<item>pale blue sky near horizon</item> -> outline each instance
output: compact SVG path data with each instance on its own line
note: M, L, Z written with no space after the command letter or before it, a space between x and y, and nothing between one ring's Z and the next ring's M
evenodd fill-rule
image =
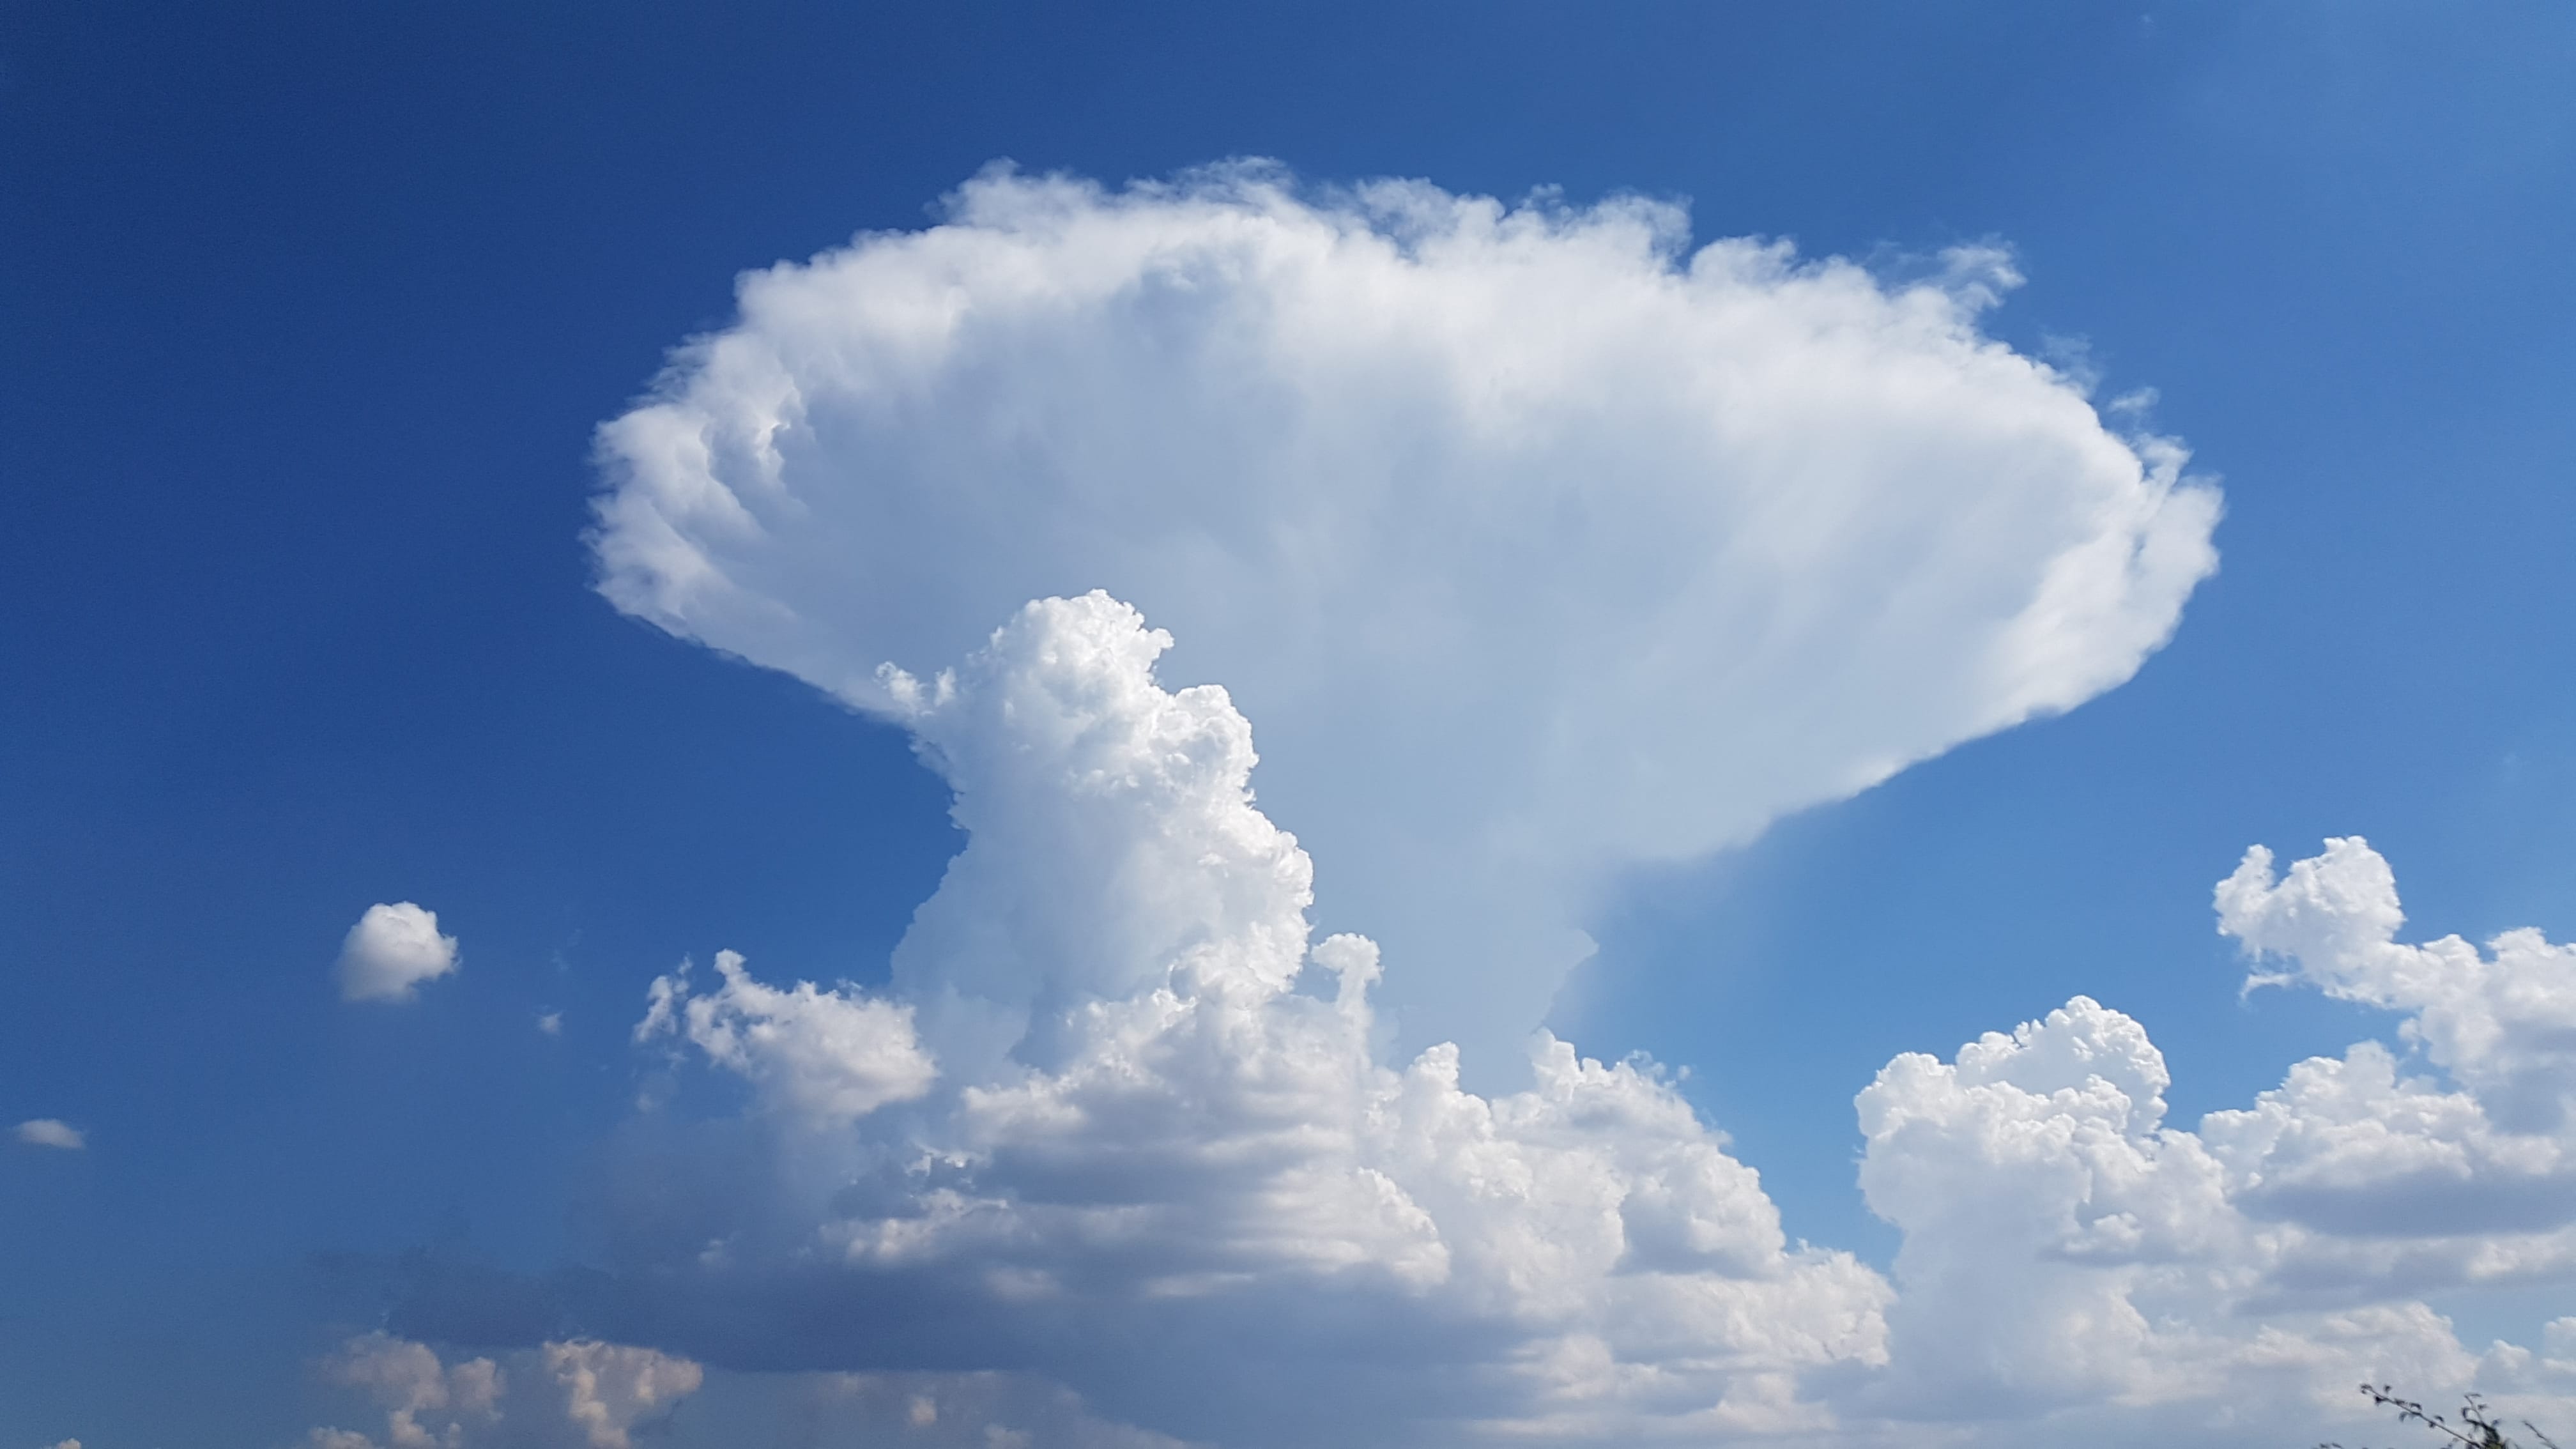
M1853 1095L1897 1051L1941 1053L2085 993L2144 1020L2173 1066L2175 1120L2250 1101L2291 1063L2394 1023L2308 994L2239 992L2245 965L2213 928L2209 889L2257 842L2292 858L2360 833L2393 861L2415 934L2576 933L2576 345L2575 11L2550 5L1641 5L640 7L405 4L158 7L38 3L0 26L0 980L0 1120L65 1119L90 1146L0 1153L0 1447L85 1425L84 1445L284 1443L306 1424L304 1363L340 1328L370 1325L427 1261L544 1273L584 1261L601 1163L639 1080L628 1038L653 975L729 947L776 976L871 981L957 843L942 789L892 729L619 616L589 590L590 430L637 395L675 342L726 321L736 273L926 219L941 196L996 158L1118 182L1234 156L1272 156L1313 182L1420 176L1456 192L1686 199L1698 239L1755 233L1892 267L1961 242L2003 241L2029 279L1989 323L2014 346L2098 368L2101 397L2152 387L2152 419L2226 489L2220 567L2134 681L2068 714L1973 743L1711 861L1636 873L1592 925L1602 950L1562 994L1552 1024L1590 1056L1651 1052L1765 1179L1793 1235L1885 1260L1895 1241L1853 1190ZM463 942L463 970L402 1012L344 1006L328 977L343 932L377 900L420 900Z

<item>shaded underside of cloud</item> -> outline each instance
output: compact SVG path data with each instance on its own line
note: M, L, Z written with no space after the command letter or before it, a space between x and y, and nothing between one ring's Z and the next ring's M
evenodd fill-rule
M1850 793L1960 741L2075 704L2130 677L2213 565L2214 491L2182 480L2177 446L2108 429L2074 382L1982 335L1980 316L2015 279L2000 251L1959 250L1929 279L1901 283L1755 239L1691 247L1679 208L1636 199L1510 207L1411 181L1312 192L1273 167L1245 163L1122 190L991 170L952 197L946 221L746 275L732 324L681 349L651 398L602 428L596 554L608 598L671 631L803 678L881 717L905 713L883 664L930 678L1027 598L1105 588L1179 634L1175 668L1224 683L1265 728L1264 802L1326 862L1325 923L1366 932L1412 963L1390 999L1408 1044L1515 1045L1584 947L1581 914L1619 866L1741 842L1783 812Z

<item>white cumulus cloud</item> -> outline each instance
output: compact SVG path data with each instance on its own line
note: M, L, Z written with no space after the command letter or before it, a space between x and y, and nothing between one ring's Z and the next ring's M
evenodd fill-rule
M38 1118L20 1122L14 1129L14 1136L21 1144L73 1151L83 1150L87 1146L85 1133L58 1119Z
M2472 1388L2544 1417L2576 1407L2576 1323L2540 1332L2540 1346L2468 1346L2426 1298L2576 1276L2576 1195L2565 1190L2576 1117L2547 1110L2571 1045L2557 1025L2576 997L2567 949L2516 931L2489 946L2392 944L2400 917L2386 863L2352 840L2276 879L2261 851L2220 889L2221 925L2273 961L2259 978L2313 983L2399 1010L2403 1056L2374 1043L2291 1067L2282 1087L2188 1127L2167 1120L2168 1067L2141 1022L2088 998L1942 1057L1901 1055L1858 1098L1868 1204L1903 1233L1891 1280L1846 1254L1788 1241L1758 1177L1647 1062L1602 1063L1541 1032L1523 1092L1471 1092L1447 1043L1390 1066L1374 1011L1381 955L1361 936L1312 937L1307 853L1252 802L1252 730L1222 687L1164 688L1153 671L1171 642L1130 607L1101 594L1031 603L954 671L887 678L888 697L952 787L968 843L898 949L890 992L764 987L728 956L714 991L658 980L640 1035L672 1035L759 1089L749 1127L773 1152L674 1252L628 1263L670 1350L756 1370L839 1368L867 1424L1025 1432L1026 1410L952 1416L931 1366L1017 1373L1065 1388L1084 1432L1242 1445L1797 1441L1881 1446L2296 1442L2367 1413L2350 1386L2390 1378L2429 1394Z
M2193 1131L2165 1122L2166 1065L2139 1022L2081 996L2041 1021L1964 1046L1950 1063L1915 1053L1897 1058L1858 1100L1867 1146L1861 1177L1872 1208L1904 1231L1890 1321L1892 1370L1865 1401L1964 1419L2045 1415L2056 1433L2209 1436L2262 1429L2285 1435L2353 1408L2351 1383L2394 1380L2421 1397L2471 1389L2555 1415L2576 1409L2576 1374L2550 1350L2565 1335L2552 1325L2540 1356L2508 1342L2473 1352L2424 1298L2576 1278L2576 1123L2565 1110L2576 1057L2576 954L2527 930L2504 933L2484 953L2453 936L2416 947L2393 941L2403 917L2387 862L2354 837L2276 877L2270 852L2256 847L2217 893L2222 930L2287 967L2256 982L2297 983L2405 1013L2398 1033L2423 1054L2412 1061L2373 1041L2297 1064L2250 1108L2209 1113Z
M415 999L419 985L456 971L459 961L457 938L439 934L436 914L410 902L372 905L346 935L336 968L343 1000L407 1003Z
M775 1238L779 1201L762 1203L679 1280L712 1294L822 1291L848 1319L909 1322L901 1303L936 1304L939 1340L1047 1362L1113 1413L1149 1394L1182 1437L1240 1437L1247 1402L1262 1402L1271 1441L1343 1429L1351 1402L1373 1403L1385 1435L1454 1433L1470 1418L1561 1436L1639 1427L1780 1428L1816 1423L1824 1411L1797 1391L1801 1371L1882 1358L1884 1282L1848 1255L1790 1244L1760 1183L1649 1063L1601 1064L1542 1034L1529 1091L1488 1098L1461 1087L1458 1048L1438 1045L1396 1070L1373 1052L1377 948L1355 935L1309 944L1307 855L1251 803L1251 730L1220 687L1164 690L1152 670L1170 641L1121 602L1095 594L1031 604L962 668L929 685L894 681L924 754L953 784L969 842L896 954L896 1000L758 986L728 957L719 993L694 997L677 976L656 982L642 1035L680 1028L713 1060L849 1131L799 1134L781 1154L779 1193L812 1189ZM824 1349L774 1339L747 1351L800 1359ZM891 1062L906 1074L907 1104L883 1089ZM1323 1374L1339 1397L1305 1392Z
M678 1400L696 1392L704 1382L701 1365L644 1347L578 1340L546 1344L542 1351L547 1368L564 1391L566 1417L583 1430L591 1449L630 1449L630 1429L667 1411Z
M2271 853L2257 846L2216 893L2223 928L2253 952L2288 961L2289 970L2257 979L2269 984L2297 980L2334 996L2408 1014L2402 1033L2514 1132L2563 1131L2576 1093L2576 947L2554 945L2530 928L2502 933L2485 953L2454 935L2415 946L2393 940L2403 918L2391 870L2363 839L2331 839L2323 856L2297 864L2276 881Z
M447 1366L430 1347L378 1331L352 1338L323 1365L325 1376L335 1383L361 1391L386 1412L385 1444L392 1449L451 1449L462 1442L469 1423L488 1424L497 1420L506 1378L494 1360L483 1356ZM317 1449L349 1442L366 1444L365 1436L338 1429L315 1429Z
M479 1445L559 1446L563 1449L631 1449L630 1431L667 1413L675 1403L700 1389L705 1372L694 1362L641 1347L588 1340L556 1341L506 1355L509 1364L488 1356L450 1359L428 1344L377 1331L350 1338L320 1366L326 1381L356 1392L385 1414L384 1438L326 1425L309 1431L308 1449L469 1449ZM530 1395L526 1386L549 1383L556 1393Z
M655 981L648 1015L634 1031L638 1042L679 1031L715 1061L758 1083L772 1104L822 1125L845 1125L887 1103L921 1096L936 1072L914 1037L912 1008L818 989L808 981L784 992L751 979L739 954L727 951L716 958L721 987L713 994L689 995L686 971Z
M2074 381L1983 336L1979 318L2016 279L2002 253L1968 248L1916 283L1743 238L1692 249L1681 209L1643 200L1510 206L1398 180L1318 193L1251 163L1123 190L990 170L953 196L944 222L746 275L732 324L681 349L651 397L604 427L595 547L606 596L671 631L803 678L882 718L913 710L888 662L924 678L1027 598L1105 588L1180 632L1179 670L1224 681L1266 730L1265 802L1327 862L1326 924L1365 931L1409 963L1391 990L1408 1041L1516 1045L1586 945L1576 926L1613 871L1746 839L1784 812L1845 795L1964 740L2078 703L2130 677L2213 565L2214 490L2182 480L2179 448L2107 427Z
M1024 1375L992 1373L842 1373L811 1375L804 1396L819 1446L898 1444L923 1449L990 1449L1016 1443L1053 1449L1190 1449L1184 1442L1130 1426L1102 1421L1064 1389Z

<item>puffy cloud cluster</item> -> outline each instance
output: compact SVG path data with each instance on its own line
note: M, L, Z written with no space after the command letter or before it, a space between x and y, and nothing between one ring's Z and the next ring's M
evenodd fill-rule
M2329 841L2325 855L2296 864L2283 879L2273 879L2271 852L2257 846L2216 893L2223 928L2253 951L2288 961L2288 971L2257 978L2266 985L2297 981L2341 998L2408 1014L2401 1033L2512 1132L2554 1133L2566 1130L2576 1084L2576 948L2551 944L2531 928L2498 935L2485 953L2454 935L2413 947L2392 939L2403 918L2392 874L2383 860L2358 837Z
M1124 604L1100 594L1031 603L957 671L884 681L926 759L949 779L969 842L897 951L892 992L764 988L728 959L712 992L675 975L654 983L645 1034L683 1038L752 1087L773 1176L629 1277L669 1347L748 1369L843 1370L854 1411L884 1425L930 1387L1004 1369L1079 1393L1064 1443L1158 1434L1228 1445L1779 1441L1849 1444L2284 1443L2357 1413L2354 1381L2390 1377L2427 1393L2473 1386L2542 1414L2576 1408L2576 1318L2549 1326L2537 1347L2466 1348L2426 1294L2574 1278L2564 1096L2576 981L2568 950L2517 931L2490 946L2392 944L2400 916L2386 864L2356 839L2275 879L2263 851L2220 888L2221 926L2273 962L2256 979L2308 982L2397 1010L2420 1065L2374 1042L2298 1066L2250 1108L2169 1125L2166 1064L2139 1022L2087 998L1942 1058L1902 1055L1858 1098L1868 1203L1904 1234L1890 1281L1847 1255L1787 1242L1760 1183L1649 1062L1600 1063L1541 1033L1529 1090L1484 1096L1462 1087L1454 1045L1383 1064L1377 947L1350 934L1310 940L1307 855L1251 801L1252 734L1223 688L1164 689L1153 668L1171 641Z
M457 938L439 934L436 914L410 902L372 905L347 934L336 967L344 1001L378 1001L399 1004L414 1001L420 985L456 971L459 961Z
M1868 1144L1861 1177L1872 1208L1905 1231L1890 1318L1892 1369L1873 1400L2067 1416L2216 1434L2248 1404L2290 1404L2311 1415L2346 1407L2355 1378L2395 1379L2425 1394L2470 1386L2576 1408L2576 1377L2560 1351L2576 1319L2549 1326L2540 1357L2509 1343L2473 1355L2423 1300L2427 1294L2576 1281L2576 1124L2566 1111L2576 1056L2576 950L2510 931L2483 952L2453 936L2415 947L2392 940L2403 918L2388 864L2355 837L2275 878L2270 851L2257 847L2217 890L2221 927L2259 957L2287 961L2255 982L2300 983L2406 1014L2398 1031L2439 1075L2410 1066L2378 1041L2300 1063L2249 1109L2209 1113L2194 1132L2165 1125L2166 1065L2138 1022L2083 997L2010 1035L1990 1034L1948 1061L1900 1056L1858 1100Z
M651 397L604 427L595 546L604 593L625 610L899 720L915 708L886 662L924 673L962 655L1024 599L1105 588L1180 631L1190 674L1227 682L1273 745L1264 798L1327 861L1326 925L1364 930L1409 964L1391 990L1410 1044L1452 1036L1485 1057L1519 1042L1585 944L1575 925L1610 871L1745 839L1784 812L1851 793L1961 741L2077 703L2130 677L2212 565L2216 493L2182 479L2177 446L2111 431L2072 380L1983 336L1980 317L2016 279L2001 252L1964 249L1915 282L1741 238L1692 249L1681 209L1638 199L1511 206L1402 181L1315 195L1251 163L1123 190L991 170L958 192L944 222L746 275L733 324L682 349Z
M491 1358L475 1358L449 1367L426 1345L375 1332L352 1339L325 1364L325 1374L332 1382L362 1391L386 1411L385 1443L393 1449L434 1449L463 1443L467 1420L484 1423L495 1421L506 1379ZM337 1430L316 1430L316 1436L339 1436L331 1442L366 1442L363 1436Z
M2440 1071L2440 1078L2406 1073L2395 1055L2376 1042L2357 1045L2342 1058L2305 1061L2250 1111L2214 1115L2202 1128L2229 1167L2231 1189L2258 1215L2317 1228L2341 1244L2304 1257L2300 1285L2317 1290L2394 1275L2420 1289L2576 1276L2576 966L2576 947L2552 944L2532 929L2504 932L2483 951L2454 935L2412 946L2392 939L2403 918L2389 866L2358 837L2330 841L2325 853L2274 879L2271 853L2256 847L2216 892L2223 928L2260 956L2284 960L2288 969L2255 980L2309 984L2331 995L2405 1013L2399 1035Z
M379 1331L352 1337L319 1365L321 1378L387 1416L380 1435L327 1425L309 1429L300 1449L632 1449L638 1442L715 1446L785 1443L823 1449L1191 1449L1182 1441L1096 1416L1068 1389L1032 1375L991 1371L866 1373L831 1371L730 1374L645 1348L587 1340L550 1342L493 1356L468 1356ZM66 1440L51 1449L80 1449L79 1440ZM690 1405L686 1418L672 1412L683 1399Z
M797 1443L821 1449L1190 1449L1183 1441L1098 1417L1066 1389L1026 1374L988 1373L870 1373L824 1372L723 1378L710 1393L724 1395L737 1442L776 1442L785 1438L771 1427L793 1423Z
M675 1402L699 1390L705 1376L699 1364L642 1347L583 1340L551 1342L515 1355L509 1367L488 1356L446 1361L432 1346L376 1331L350 1339L322 1365L325 1379L361 1395L386 1414L382 1440L344 1428L316 1427L307 1438L309 1449L463 1449L473 1445L506 1443L598 1449L631 1449L630 1430L667 1412Z

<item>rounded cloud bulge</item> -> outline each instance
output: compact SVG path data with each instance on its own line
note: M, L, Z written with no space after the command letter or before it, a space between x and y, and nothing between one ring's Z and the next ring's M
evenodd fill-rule
M1956 250L1935 278L1904 283L1754 238L1692 246L1683 209L1639 198L1509 205L1411 180L1309 189L1274 164L1236 163L1123 189L991 168L950 197L943 220L744 275L733 322L680 348L647 399L602 427L594 549L605 596L673 633L791 673L880 718L905 717L894 683L967 655L1028 599L1106 589L1175 633L1172 674L1221 682L1263 729L1263 806L1328 865L1316 888L1322 926L1369 933L1409 965L1391 997L1410 1045L1450 1036L1483 1057L1532 1028L1586 944L1578 924L1618 868L1740 843L1786 812L1855 793L1911 762L2119 685L2170 635L2190 590L2214 568L2215 489L2184 477L2180 446L2108 427L2076 382L1984 335L1980 318L2017 279L1999 250Z
M454 972L459 966L458 938L439 933L436 913L409 901L371 905L345 937L335 969L343 1001L407 1004L416 999L419 986Z

